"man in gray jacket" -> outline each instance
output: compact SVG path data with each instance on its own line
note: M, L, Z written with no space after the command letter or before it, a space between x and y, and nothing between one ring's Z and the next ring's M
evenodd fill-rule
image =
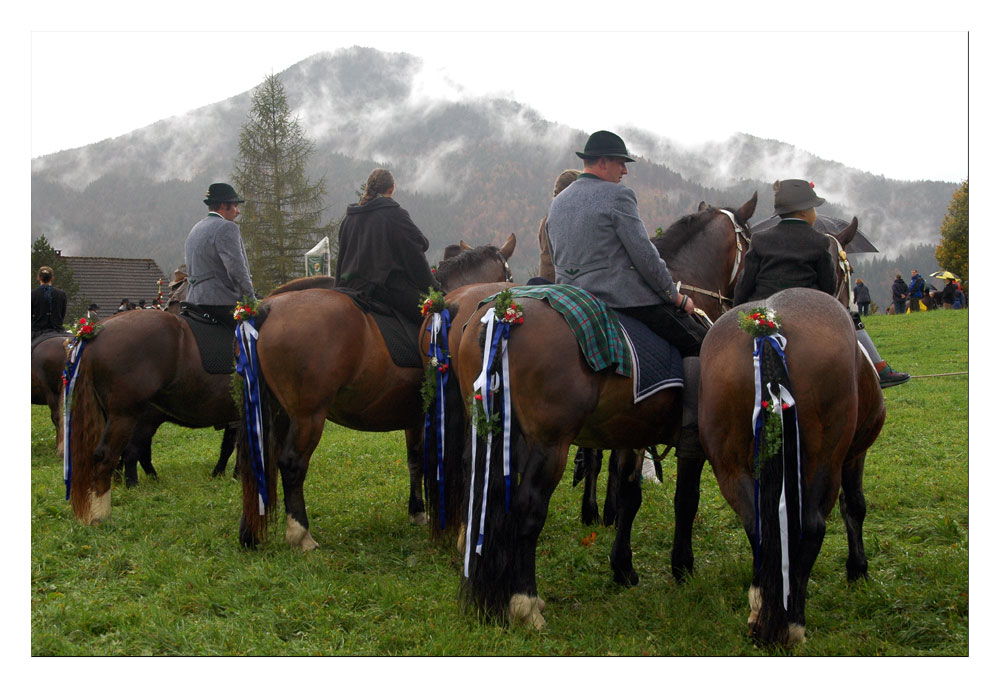
M685 381L681 439L676 450L679 457L703 457L697 427L697 395L700 371L699 348L707 330L690 315L695 308L689 297L680 294L664 262L653 245L639 214L634 191L618 183L627 172L626 163L633 162L621 138L609 131L597 131L589 137L583 152L576 153L584 162L584 173L553 199L548 215L547 230L557 283L569 283L588 291L611 307L639 320L678 348L683 358Z
M245 202L228 183L212 183L203 202L209 207L209 215L192 228L186 241L185 248L189 287L186 301L196 305L222 322L232 322L232 309L237 302L254 295L247 258L238 225L233 221L240 213L239 204Z

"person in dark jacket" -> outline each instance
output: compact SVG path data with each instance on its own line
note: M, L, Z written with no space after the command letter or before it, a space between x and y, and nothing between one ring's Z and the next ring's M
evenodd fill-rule
M753 300L762 300L781 290L794 287L816 288L833 296L837 283L836 268L827 237L811 229L817 217L815 209L826 201L817 195L811 182L793 179L774 182L774 213L782 218L778 225L753 235L746 257L746 266L734 290L734 306ZM910 375L892 369L880 356L857 313L851 313L855 323L856 337L874 365L882 389L909 381Z
M440 289L425 255L430 243L404 209L392 198L395 188L394 178L388 169L376 168L368 177L363 195L358 203L349 205L340 227L339 246L335 276L336 285L357 290L376 301L389 305L408 320L418 324L422 322L420 300L431 288Z
M911 280L908 289L909 305L911 313L916 313L920 311L920 302L924 295L924 290L925 284L924 280L917 270L913 269L911 272Z
M853 290L854 296L854 300L858 308L859 315L864 316L868 316L871 301L869 288L863 282L862 278L856 278L856 285Z
M897 273L895 279L892 284L891 291L893 304L894 314L904 314L906 311L906 300L908 289L906 282L902 279L901 274Z
M60 332L64 330L63 324L67 309L67 296L65 292L53 286L54 273L51 267L42 266L37 273L37 279L39 286L30 293L31 307L31 331L32 339L47 332Z

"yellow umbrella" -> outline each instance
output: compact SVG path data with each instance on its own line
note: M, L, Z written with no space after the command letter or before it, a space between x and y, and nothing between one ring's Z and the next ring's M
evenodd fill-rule
M956 280L958 279L952 272L945 270L930 273L930 277L944 279L952 279Z

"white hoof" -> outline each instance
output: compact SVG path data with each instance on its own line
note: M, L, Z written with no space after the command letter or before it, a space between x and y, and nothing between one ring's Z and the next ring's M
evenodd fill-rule
M537 630L541 630L546 624L545 620L541 613L544 608L544 603L538 597L529 597L523 594L512 595L509 605L509 615L512 622L516 624L522 624L534 627Z
M466 526L463 522L462 524L460 524L457 541L457 551L461 554L463 554L465 550L466 530Z
M286 532L285 536L286 542L290 547L294 548L298 547L304 552L311 551L318 548L318 544L312 537L308 530L297 521L290 516L286 516Z
M410 515L410 523L414 525L423 526L429 524L429 519L425 511L419 513Z
M806 640L805 635L805 628L803 625L796 623L789 623L788 628L788 638L785 644L789 648L805 644Z
M752 628L757 621L761 610L762 603L760 587L756 586L749 586L748 594L750 609L750 614L747 622L748 626Z

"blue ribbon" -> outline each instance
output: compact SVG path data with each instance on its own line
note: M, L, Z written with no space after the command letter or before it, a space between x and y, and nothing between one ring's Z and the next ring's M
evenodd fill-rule
M71 345L63 373L64 386L63 391L63 415L64 429L63 433L64 453L64 480L66 491L65 499L69 501L72 473L71 458L72 398L78 373L80 358L86 342L76 337Z
M438 496L440 519L440 529L444 531L445 525L444 445L445 423L445 390L449 377L449 371L440 372L441 365L449 362L448 335L451 323L450 312L446 309L435 315L440 318L440 333L435 333L435 318L432 318L426 329L431 335L428 347L428 357L439 362L436 372L436 395L425 416L424 467L424 491L426 500L430 502L430 493L427 478L429 471L429 458L428 439L432 434L436 440L437 454L437 464L436 471L438 486Z
M244 419L247 428L253 469L258 491L260 515L265 513L268 500L266 475L263 457L263 429L259 382L259 364L256 348L257 332L254 326L254 318L251 317L237 325L236 336L238 343L238 351L236 369L243 379Z

